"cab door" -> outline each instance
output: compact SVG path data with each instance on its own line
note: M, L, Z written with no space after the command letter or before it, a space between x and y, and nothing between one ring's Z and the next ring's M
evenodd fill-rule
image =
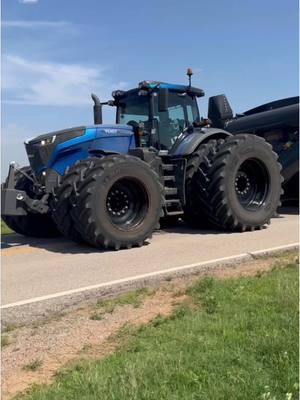
M187 126L184 95L173 92L170 91L168 97L168 106L166 110L162 112L163 111L158 111L157 103L155 107L154 118L155 119L158 131L158 136L160 145L160 149L165 150L170 150L176 141L178 137Z

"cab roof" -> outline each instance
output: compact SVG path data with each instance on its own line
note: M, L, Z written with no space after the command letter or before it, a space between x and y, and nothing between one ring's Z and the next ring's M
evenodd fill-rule
M157 81L143 81L139 83L139 88L147 88L147 87L152 89L157 88L164 88L175 91L179 93L183 93L188 92L198 97L201 97L205 95L204 91L202 89L186 85L175 84Z
M112 93L113 97L117 97L119 96L121 97L129 95L139 90L151 90L163 88L161 89L167 89L180 93L188 93L197 97L203 97L205 94L203 90L192 86L175 84L157 81L143 81L139 83L138 88L131 89L127 91L116 91Z

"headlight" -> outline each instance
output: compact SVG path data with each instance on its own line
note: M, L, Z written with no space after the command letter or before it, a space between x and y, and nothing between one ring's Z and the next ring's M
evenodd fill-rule
M55 139L56 139L56 135L54 135L48 138L44 138L46 139L41 140L40 145L43 146L54 143Z

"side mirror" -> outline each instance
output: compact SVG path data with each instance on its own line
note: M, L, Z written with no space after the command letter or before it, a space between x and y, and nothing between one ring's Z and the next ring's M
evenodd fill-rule
M166 88L160 88L159 91L159 102L158 109L159 107L159 112L163 112L167 111L168 107L168 100L169 90Z
M225 95L216 95L218 96L213 96L209 98L208 109L208 117L212 122L213 127L224 128L224 125L225 121L233 118L233 112L227 99Z

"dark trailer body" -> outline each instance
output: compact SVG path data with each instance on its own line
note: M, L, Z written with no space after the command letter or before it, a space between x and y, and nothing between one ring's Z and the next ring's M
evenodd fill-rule
M212 125L216 127L222 128L234 134L247 133L255 134L264 138L272 145L273 149L279 156L279 161L282 166L282 174L284 178L284 182L283 186L285 191L283 199L286 203L292 201L297 201L299 197L299 97L297 96L278 100L264 104L234 116L227 99L223 94L218 96L214 96L209 99L209 107L208 116L212 121Z

